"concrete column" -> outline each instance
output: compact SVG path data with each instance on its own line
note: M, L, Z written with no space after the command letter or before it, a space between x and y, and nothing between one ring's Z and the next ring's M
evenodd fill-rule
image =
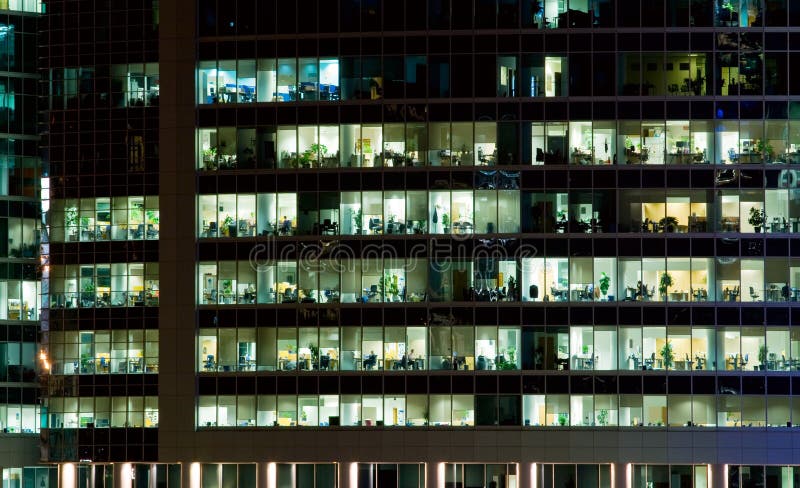
M357 463L349 462L343 462L339 464L338 477L338 488L354 488L358 486L358 470Z
M113 466L113 474L114 486L118 488L132 488L132 468L131 464L127 463L115 463Z
M518 466L519 466L519 472L517 473L518 485L519 488L534 488L535 473L533 471L534 467L534 463L526 462L520 462Z
M426 477L424 486L427 488L444 488L444 469L443 467L440 475L440 461L428 461L425 465Z
M722 464L710 464L710 473L709 488L727 488L728 485L726 465Z
M77 488L77 466L73 463L66 463L58 465L58 476L59 480L58 485L63 488Z
M275 463L263 462L257 464L257 488L275 488L277 480L277 467Z
M630 488L630 484L631 480L629 479L628 464L622 463L612 463L612 471L613 475L612 484L613 488Z
M186 462L182 464L181 475L182 479L181 482L181 486L185 488L200 488L200 480L201 470L200 463L190 463Z

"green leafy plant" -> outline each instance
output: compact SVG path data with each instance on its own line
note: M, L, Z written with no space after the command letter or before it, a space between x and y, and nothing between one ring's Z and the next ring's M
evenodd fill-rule
M625 140L625 148L626 150L630 149L633 145L632 139L630 137L626 137Z
M86 353L82 353L80 357L81 373L87 373L92 371L93 364L93 360L90 354Z
M608 421L609 413L607 409L601 409L598 411L597 418L597 423L601 426L606 426L608 425Z
M499 362L495 365L498 370L517 370L516 361L516 351L514 347L510 347L506 349L505 355L502 352L499 358ZM506 353L508 355L508 359L506 361L505 357Z
M447 213L443 213L441 218L442 226L445 228L449 228L450 224L450 219L448 214Z
M84 302L94 302L96 298L96 288L94 282L88 281L83 284L82 288L81 301Z
M222 293L226 295L230 295L233 293L232 286L232 280L223 280L222 279L221 284Z
M65 225L68 227L73 227L77 226L78 211L76 207L66 207L65 210Z
M760 346L758 356L759 361L761 365L761 370L766 369L766 367L768 356L768 348L766 344Z
M765 157L771 157L774 153L774 149L772 145L767 141L763 139L756 140L755 149L759 154Z
M561 426L566 426L568 421L568 414L564 413L559 413L558 418L558 424Z
M660 350L660 354L663 360L663 365L666 370L672 367L674 359L674 354L672 345L670 341L666 341Z
M145 213L147 222L151 224L159 224L159 212L155 210L147 210Z
M318 365L319 352L319 348L313 344L309 343L308 346L311 356L312 364L316 364Z
M397 276L386 273L382 282L382 293L385 301L389 299L390 296L395 296L399 294L399 288L397 282Z
M323 144L315 143L310 146L310 150L314 153L319 157L323 157L327 154L328 150L327 146Z
M666 216L659 221L659 227L665 232L676 232L678 224L678 219L672 216Z
M670 287L674 284L672 276L668 272L663 272L660 277L659 284L659 291L661 295L666 295L668 291L669 287Z
M361 233L362 235L363 217L363 213L361 207L359 207L357 211L353 214L354 225L356 229L356 233L360 235Z
M217 156L218 150L216 146L211 146L213 147L206 148L202 150L203 157L204 161L208 162L212 162L215 161Z
M727 0L722 3L721 8L726 10L730 13L729 14L733 13L735 9L733 5L730 1Z
M601 276L599 280L599 287L601 292L603 296L606 296L610 286L610 278L605 272L601 272Z
M765 210L754 207L750 207L748 222L755 228L756 228L756 232L760 232L760 229L764 224L766 220Z

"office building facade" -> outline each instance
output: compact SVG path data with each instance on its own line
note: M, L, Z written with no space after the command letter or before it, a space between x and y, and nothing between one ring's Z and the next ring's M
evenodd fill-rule
M45 171L43 199L47 225L42 248L42 345L47 368L41 382L46 411L42 414L41 462L58 468L59 486L69 486L70 473L79 486L112 486L112 462L153 462L158 458L158 233L159 229L158 140L159 115L158 38L158 2L43 1L45 14L41 18L39 68L42 112L46 114L41 146ZM131 475L154 482L166 476L165 467L147 467L147 475L138 466Z
M44 20L48 64L39 71L50 87L47 141L49 176L47 301L49 378L45 460L58 463L61 483L114 482L198 486L698 486L793 486L796 478L800 332L794 329L800 284L800 196L794 164L800 163L800 79L794 72L800 4L793 0L339 0L323 1L183 0L159 4L128 2L126 10L95 2L51 2Z
M35 466L39 458L38 444L40 405L39 385L36 375L38 324L40 307L39 266L38 260L41 225L39 198L41 169L38 151L37 76L36 68L39 1L6 1L0 3L0 133L0 469L3 487L12 486L24 479L35 480L48 471L22 466Z

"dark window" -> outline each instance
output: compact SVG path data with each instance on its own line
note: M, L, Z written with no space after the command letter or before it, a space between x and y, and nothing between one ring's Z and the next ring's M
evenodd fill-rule
M475 0L475 28L482 29L490 29L496 27L497 13L497 9L496 0Z
M429 0L428 5L428 23L430 29L450 29L450 16L451 0Z
M640 7L639 0L619 0L617 3L618 27L640 27Z
M666 20L669 27L688 27L690 24L690 0L667 0L666 9L667 15Z
M646 0L641 2L642 10L641 14L643 27L663 27L665 18L664 13L664 0Z
M384 2L382 14L383 14L383 29L387 31L396 31L403 30L404 26L404 6L403 1L399 0L397 1ZM328 2L331 3L335 5L335 2Z

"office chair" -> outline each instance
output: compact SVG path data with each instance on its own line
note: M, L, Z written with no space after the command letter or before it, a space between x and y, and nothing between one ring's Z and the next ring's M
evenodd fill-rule
M756 300L760 297L759 296L755 291L753 286L751 286L749 287L750 291L750 296L753 301L758 301Z
M133 237L135 239L143 239L144 237L145 232L145 228L144 224L138 224L138 225Z
M476 365L476 370L483 370L487 369L486 359L484 356L480 355L477 360Z
M370 288L368 296L368 300L370 300L378 296L378 285L371 285Z
M217 235L217 223L214 221L210 222L209 223L207 234L207 237L216 237Z
M382 226L381 222L379 218L371 218L369 221L368 227L371 232L376 233L382 231Z

